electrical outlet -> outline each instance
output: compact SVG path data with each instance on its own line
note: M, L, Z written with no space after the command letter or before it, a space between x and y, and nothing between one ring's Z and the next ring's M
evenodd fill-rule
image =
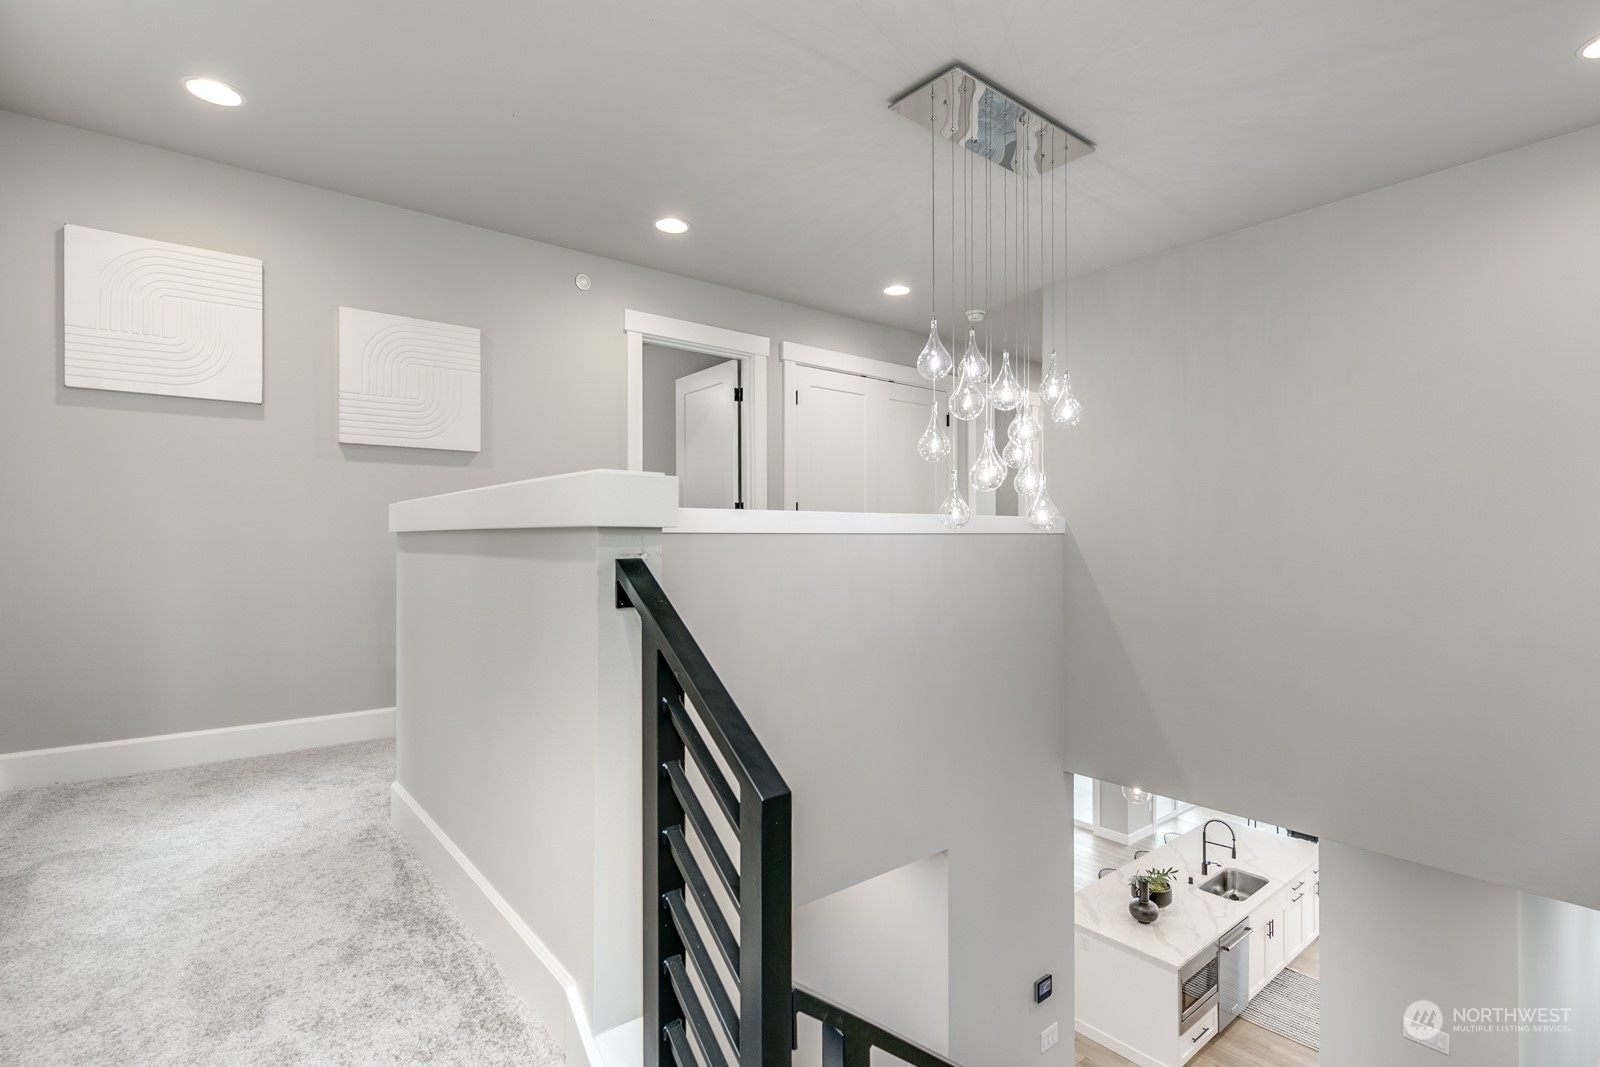
M1041 1032L1041 1053L1044 1053L1057 1044L1059 1037L1058 1023L1052 1023Z

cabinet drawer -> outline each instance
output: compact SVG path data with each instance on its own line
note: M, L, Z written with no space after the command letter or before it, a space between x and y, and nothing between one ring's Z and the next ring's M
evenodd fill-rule
M1217 1034L1218 1009L1214 1004L1180 1039L1180 1062L1186 1062Z

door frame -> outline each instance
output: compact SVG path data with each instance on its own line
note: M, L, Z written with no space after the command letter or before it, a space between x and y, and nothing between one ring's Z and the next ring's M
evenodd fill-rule
M770 338L625 308L624 318L627 358L627 470L643 471L643 364L645 343L742 361L740 379L747 399L739 405L744 483L740 492L747 508L768 508L768 365L771 358Z

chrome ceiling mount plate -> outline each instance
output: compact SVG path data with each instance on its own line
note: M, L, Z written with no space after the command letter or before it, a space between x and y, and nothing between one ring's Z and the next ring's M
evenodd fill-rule
M1010 171L1042 175L1095 151L1093 143L958 63L899 97L890 105L892 109L945 139L958 144Z

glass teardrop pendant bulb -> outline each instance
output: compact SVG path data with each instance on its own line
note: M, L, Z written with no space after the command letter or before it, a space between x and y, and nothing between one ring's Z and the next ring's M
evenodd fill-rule
M1019 469L1024 467L1032 457L1032 446L1030 442L1012 438L1001 452L1001 460L1009 467L1013 469Z
M975 330L969 330L969 340L957 369L958 373L971 381L977 382L987 380L989 373L989 364L976 343Z
M959 491L956 472L952 470L949 475L949 489L945 500L940 504L938 513L941 523L948 528L959 529L967 524L972 514L971 507Z
M981 492L991 492L998 488L1005 480L1007 468L996 449L993 429L986 429L984 435L984 444L979 455L972 465L970 472L970 480L973 488Z
M1056 529L1062 521L1062 515L1050 499L1047 490L1045 478L1041 475L1039 489L1027 509L1027 517L1031 525L1040 530L1049 531Z
M949 398L949 410L954 417L968 423L983 414L986 401L985 390L981 384L968 377L960 376L957 382L957 387Z
M922 459L928 461L936 461L944 458L952 452L952 440L946 431L939 416L938 403L936 399L931 406L930 418L927 427L917 441L917 452Z
M955 362L939 337L937 318L930 321L930 334L927 342L917 359L916 365L919 373L926 379L935 381L946 377L953 368Z
M1009 352L1003 352L1002 366L998 375L990 386L989 393L989 400L997 410L1009 411L1019 407L1023 398L1023 392L1020 383L1012 372Z
M1063 378L1063 391L1051 410L1051 417L1054 422L1061 425L1073 426L1079 423L1082 408L1080 403L1073 394L1071 387L1069 374Z
M1057 369L1057 353L1052 349L1043 379L1040 386L1040 396L1045 403L1054 404L1060 397L1065 389L1065 378Z
M1035 495L1036 496L1043 484L1043 476L1037 464L1032 462L1018 470L1014 478L1014 487L1017 492L1022 511L1025 515Z
M1037 440L1041 432L1041 428L1039 424L1025 408L1012 418L1008 428L1008 440L1031 443Z

